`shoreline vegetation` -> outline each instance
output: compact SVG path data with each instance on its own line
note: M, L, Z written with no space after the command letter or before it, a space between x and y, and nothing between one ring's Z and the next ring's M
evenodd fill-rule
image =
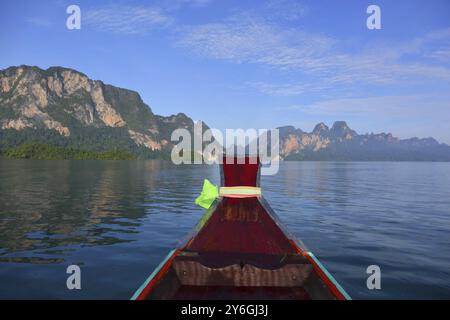
M50 160L149 160L153 159L170 160L170 155L162 154L151 157L144 155L138 154L123 150L118 149L101 151L84 150L70 147L57 146L43 143L38 141L36 142L24 143L14 147L11 147L0 150L0 159L9 159ZM186 161L203 160L201 156L194 152L187 152L186 157L187 155Z
M89 151L71 148L59 147L41 143L25 143L16 147L9 148L0 153L0 158L7 159L24 159L47 160L136 160L137 156L129 152L121 150L114 150L98 152L94 151Z
M117 149L113 150L99 151L95 151L85 150L68 147L64 147L47 144L39 142L24 143L15 147L6 148L0 151L0 160L5 159L18 160L22 159L35 160L148 160L153 159L170 160L170 157L164 156L147 158L131 152ZM304 159L288 159L284 161L300 161L313 162L317 161L332 162L448 162L450 161L428 160L397 160L393 159L375 160L352 160L338 159L334 160ZM198 159L202 159L196 152L188 152L186 161Z

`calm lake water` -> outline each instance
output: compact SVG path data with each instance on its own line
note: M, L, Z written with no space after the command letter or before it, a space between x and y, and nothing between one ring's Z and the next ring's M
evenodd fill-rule
M203 210L194 204L195 197L199 194L204 177L219 185L218 166L189 166L179 167L163 161L58 161L0 160L0 298L55 299L87 298L128 299L172 248L178 244L202 216ZM263 194L282 221L322 262L354 299L398 298L450 298L450 163L330 162L288 162L282 164L278 175L262 178ZM66 287L66 267L72 264L80 265L82 272L82 289L69 291ZM368 290L366 286L366 268L371 264L379 265L382 273L381 290Z

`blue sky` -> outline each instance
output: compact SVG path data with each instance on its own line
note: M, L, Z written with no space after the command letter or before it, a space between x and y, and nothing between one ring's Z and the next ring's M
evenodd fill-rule
M138 91L155 113L166 115L182 112L215 128L270 128L283 125L293 125L309 131L320 121L330 125L337 120L343 120L360 133L386 131L400 137L433 137L450 144L450 2L446 0L381 1L377 0L317 1L272 0L266 1L203 0L112 1L16 1L0 1L0 68L21 64L36 65L43 68L56 65L74 68L106 83ZM369 30L366 26L366 9L371 3L381 7L382 30ZM72 3L81 7L81 30L67 30L66 25L66 9Z

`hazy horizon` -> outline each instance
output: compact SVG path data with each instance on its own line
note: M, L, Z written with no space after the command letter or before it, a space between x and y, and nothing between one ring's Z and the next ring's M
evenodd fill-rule
M359 134L389 132L398 138L432 137L443 143L450 144L448 125L450 118L450 2L437 0L429 2L421 1L354 1L327 3L288 0L257 2L221 1L217 0L125 1L77 2L81 10L81 30L67 30L66 25L68 1L58 0L42 3L19 1L0 4L0 25L4 31L1 35L0 69L18 65L34 65L45 69L51 66L70 67L108 84L137 91L155 113L165 115L182 112L215 128L270 128L291 125L309 132L319 121L331 126L334 121L343 120ZM376 3L381 9L382 30L369 30L366 26L367 6Z

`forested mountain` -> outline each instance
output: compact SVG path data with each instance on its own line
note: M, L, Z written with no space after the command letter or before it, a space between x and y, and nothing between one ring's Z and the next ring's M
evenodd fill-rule
M154 114L149 106L144 103L137 92L105 84L101 81L89 79L85 74L71 69L60 67L52 67L45 70L30 66L18 66L0 71L0 151L26 143L42 143L54 146L99 152L118 150L127 151L144 158L167 157L173 145L169 138L175 128L186 128L193 133L194 121L183 113L166 117Z

